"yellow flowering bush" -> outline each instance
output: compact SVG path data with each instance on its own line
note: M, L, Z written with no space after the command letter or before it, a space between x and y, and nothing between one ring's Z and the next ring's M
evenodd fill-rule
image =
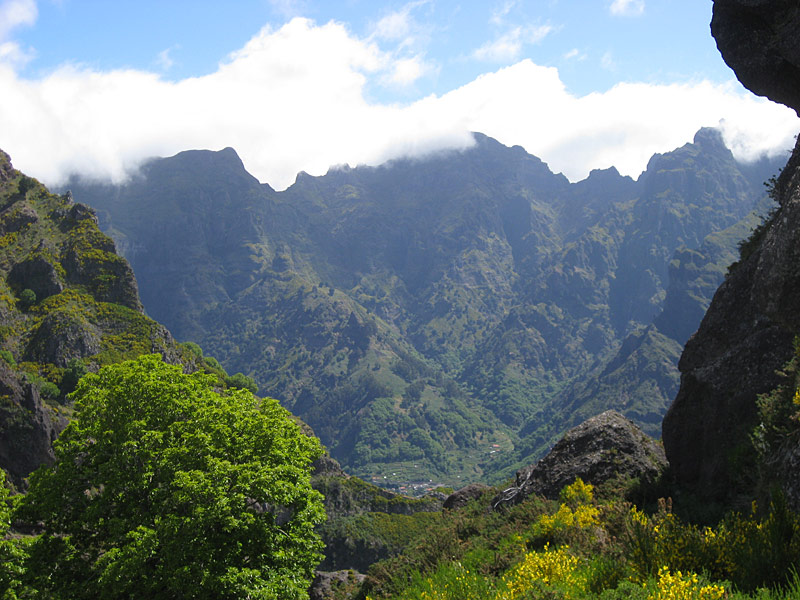
M582 505L573 510L565 504L561 504L559 509L554 515L543 515L539 518L538 523L540 531L543 535L550 535L556 532L572 527L585 528L599 524L598 516L600 511L595 507Z
M585 483L578 477L574 483L564 488L560 495L562 502L557 512L552 515L541 515L536 524L535 531L543 536L552 538L553 534L573 528L583 529L593 526L599 525L599 509L591 504L593 500L593 485Z
M680 570L673 574L667 567L662 567L659 571L655 587L648 593L647 600L720 600L726 593L723 587L715 584L701 585L697 574L693 573L683 574Z
M564 546L555 550L550 550L548 543L542 551L528 553L520 563L508 571L501 579L504 588L499 591L496 600L512 600L523 597L526 593L536 585L557 586L564 588L582 587L582 583L576 572L579 565L579 559L568 552L568 547Z
M594 485L585 483L581 478L576 478L574 483L562 489L560 493L560 498L562 502L568 505L573 506L584 504L591 504L595 498L593 493Z

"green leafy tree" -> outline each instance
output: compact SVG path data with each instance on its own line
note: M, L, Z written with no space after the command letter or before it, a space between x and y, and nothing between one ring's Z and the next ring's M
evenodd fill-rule
M255 394L259 388L252 377L247 376L240 372L230 376L225 377L224 381L227 386L230 387L245 389Z
M7 480L5 472L0 469L0 597L4 600L15 600L22 597L28 597L22 581L24 573L24 565L27 555L25 549L27 540L17 537L12 538L8 536L13 511L12 507L13 499L7 486Z
M179 366L166 365L156 354L101 369L82 378L72 396L76 404L75 418L54 444L56 463L34 473L19 516L44 522L45 532L33 546L29 572L40 593L57 598L217 598L288 599L304 598L314 569L320 560L321 543L313 528L325 518L320 495L309 487L310 463L322 453L318 440L305 436L274 399L259 399L243 389L215 392L216 377L201 373L184 374Z
M88 372L84 362L78 358L73 358L69 360L61 381L61 390L65 395L74 391L80 378Z

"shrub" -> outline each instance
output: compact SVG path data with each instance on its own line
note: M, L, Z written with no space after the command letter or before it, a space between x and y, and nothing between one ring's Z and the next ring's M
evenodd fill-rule
M19 299L22 309L26 310L35 304L37 300L37 296L33 290L29 288L26 288L21 291L19 295Z
M0 352L0 358L10 366L13 368L17 368L17 364L13 357L12 353L6 349L2 349Z
M57 385L49 381L44 381L39 384L39 391L42 397L52 400L56 399L61 395L61 391Z

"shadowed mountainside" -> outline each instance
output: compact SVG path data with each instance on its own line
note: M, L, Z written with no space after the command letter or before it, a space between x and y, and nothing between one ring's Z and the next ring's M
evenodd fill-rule
M654 158L637 182L609 168L573 185L520 147L508 148L478 133L472 149L392 162L377 168L334 169L321 178L300 174L292 187L279 193L249 176L234 151L192 151L146 163L137 177L121 187L72 182L75 197L97 208L102 227L114 237L136 273L147 312L168 326L179 339L196 341L230 370L253 376L264 394L274 396L310 425L348 471L389 482L437 479L451 483L488 477L541 456L563 431L592 414L614 407L653 435L677 388L676 357L734 256L736 242L763 196L762 181L775 172L774 162L745 167L738 165L716 131L703 129L691 144Z

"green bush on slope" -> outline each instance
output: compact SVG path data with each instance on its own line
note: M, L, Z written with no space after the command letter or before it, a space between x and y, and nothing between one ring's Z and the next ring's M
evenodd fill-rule
M18 514L28 522L43 522L45 531L33 544L26 574L32 586L47 597L76 599L81 598L302 598L320 557L321 543L313 528L324 518L320 495L309 487L310 463L322 453L317 440L304 435L274 399L258 399L246 390L214 392L214 378L201 373L185 375L179 366L166 365L155 355L107 367L82 378L73 396L76 403L76 417L55 443L56 464L36 471Z

